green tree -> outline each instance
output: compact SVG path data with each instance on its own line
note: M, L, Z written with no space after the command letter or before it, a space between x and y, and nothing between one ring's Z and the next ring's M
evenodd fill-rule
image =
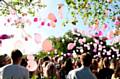
M41 0L37 0L36 2L32 0L0 0L0 16L6 16L10 14L10 9L14 10L18 15L24 13L22 10L24 8L28 9L27 10L27 13L33 16L37 13L35 13L35 8L36 6L40 8L39 9L46 7L46 5L42 3L41 4Z
M116 17L117 17L119 21L119 26L117 26L115 25L117 33L114 34L119 35L120 35L120 31L119 30L120 26L120 14L119 16L120 12L120 1L118 0L65 0L67 5L68 5L68 10L70 11L72 19L72 22L70 17L70 19L67 19L66 24L69 23L73 23L71 24L76 25L76 23L78 23L80 18L82 19L85 25L90 26L94 25L98 27L101 27L109 18L109 22L113 23L114 21L115 23ZM119 31L119 33L117 32Z

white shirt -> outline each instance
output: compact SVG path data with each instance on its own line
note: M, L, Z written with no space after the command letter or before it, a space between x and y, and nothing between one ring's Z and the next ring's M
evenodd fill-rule
M6 67L5 67L3 71L3 79L29 79L29 74L28 70L24 67L19 65L10 65Z
M2 67L0 67L0 79L4 79L2 77L4 68L9 65L11 65L9 64L7 65L6 65Z
M94 74L91 72L89 67L85 67L83 66L77 69L73 69L75 70L70 71L67 77L67 79L98 79L94 76L96 75L92 75Z

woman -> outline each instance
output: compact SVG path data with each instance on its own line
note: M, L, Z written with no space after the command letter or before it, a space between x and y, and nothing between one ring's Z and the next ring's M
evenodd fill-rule
M60 79L60 77L59 73L56 68L54 63L50 62L49 62L47 66L47 79Z
M118 67L117 67L114 73L115 74L113 74L111 79L120 79L120 66Z

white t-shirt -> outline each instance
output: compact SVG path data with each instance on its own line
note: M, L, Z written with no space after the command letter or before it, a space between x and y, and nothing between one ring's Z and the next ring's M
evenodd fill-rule
M2 77L4 68L9 65L11 65L9 64L7 65L6 65L2 67L0 67L0 79L4 79Z
M89 67L87 67L81 66L80 68L70 71L67 77L67 79L98 79L94 76L96 75L92 75L94 74L90 71Z
M29 74L28 70L24 67L19 65L10 65L6 67L5 67L3 71L3 79L29 79Z

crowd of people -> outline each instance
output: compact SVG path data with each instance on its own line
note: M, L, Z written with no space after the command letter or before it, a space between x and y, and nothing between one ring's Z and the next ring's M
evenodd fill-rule
M49 56L49 55L42 58L38 58L34 55L28 56L30 57L24 56L20 50L16 49L17 50L13 50L10 58L9 56L5 54L0 56L0 79L120 79L120 59L110 59L106 57L102 58L92 58L94 57L90 53L84 53L75 57L71 55L64 55L58 56L60 55L56 55L53 57ZM37 67L36 68L35 64L31 63L31 65L28 65L28 59L29 57L33 58L30 60L29 58L29 61L33 61L33 60L37 63ZM32 64L32 68L30 71L30 67Z

